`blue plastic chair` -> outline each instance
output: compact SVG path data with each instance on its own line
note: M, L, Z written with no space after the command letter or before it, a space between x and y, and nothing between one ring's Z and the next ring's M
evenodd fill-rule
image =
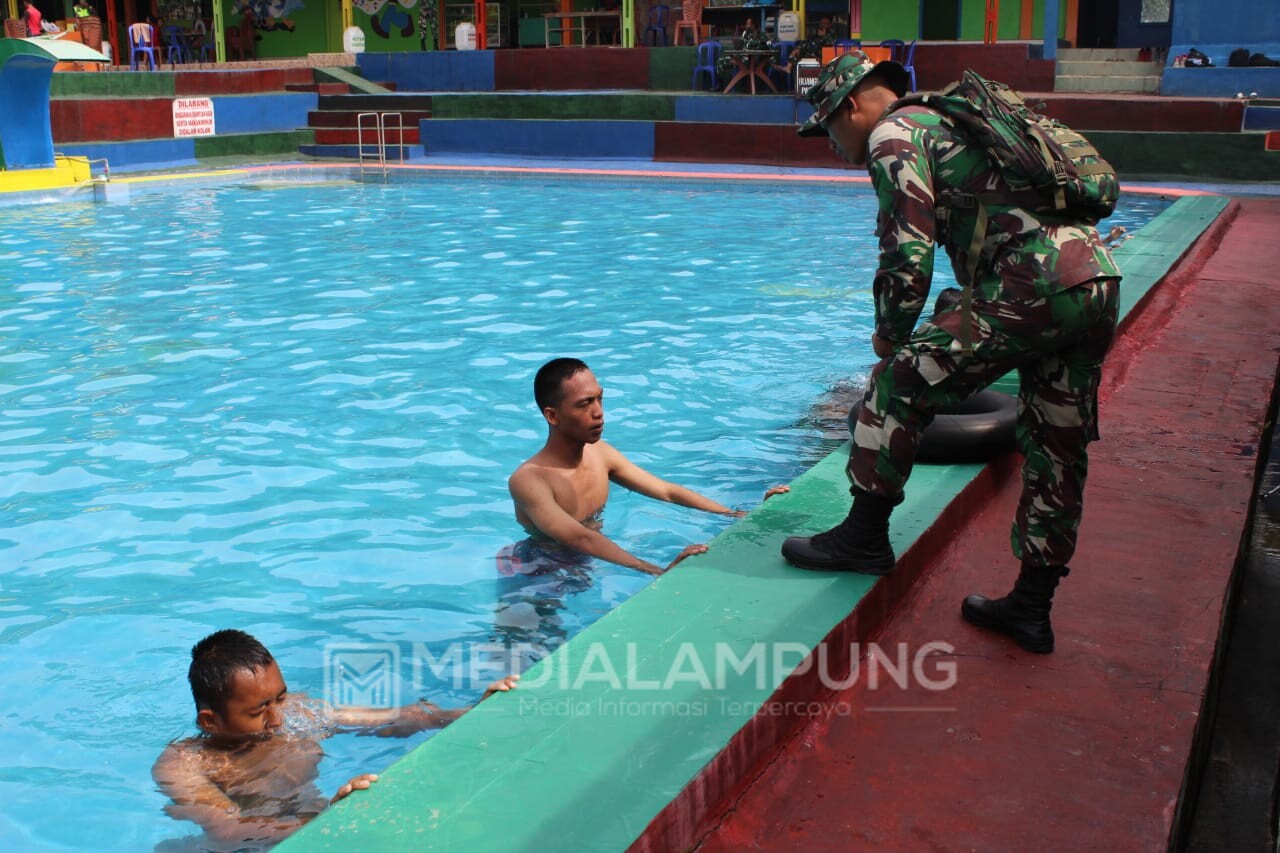
M171 65L192 61L189 52L181 37L181 28L176 25L166 25L163 29L162 34L164 45L168 57L168 61Z
M698 83L700 73L706 72L709 80L709 89L718 89L718 75L717 66L722 45L718 41L710 40L699 44L697 52L697 64L694 69L691 86L692 90L700 90Z
M652 46L657 46L660 35L662 46L667 46L667 26L669 15L669 7L665 5L654 5L649 8L649 23L643 34L642 42L648 45L651 32L653 36Z
M914 55L918 41L913 40L906 49L904 58L900 61L909 74L910 80L911 91L917 91L916 75L914 67Z
M904 40L894 39L887 39L880 42L880 47L888 48L890 51L890 59L897 62L902 63L905 44Z
M130 66L132 70L138 70L138 58L140 54L148 59L150 70L156 70L158 63L156 49L154 29L149 23L135 23L128 26L127 30L130 52Z
M834 45L835 55L839 56L861 48L861 44L860 40L848 39L836 40Z
M769 68L769 73L782 75L785 79L788 91L793 85L793 74L794 68L789 67L785 69L781 66L789 66L790 60L790 55L795 46L795 42L787 41L781 41L774 44L780 53L777 62Z

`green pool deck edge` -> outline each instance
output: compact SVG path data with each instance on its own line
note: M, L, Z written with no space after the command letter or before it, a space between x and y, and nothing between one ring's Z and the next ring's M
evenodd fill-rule
M663 812L676 800L711 803L726 780L707 780L708 769L729 749L739 767L767 749L788 723L785 710L769 704L818 697L815 671L791 673L823 640L864 638L910 584L902 566L887 579L807 572L787 566L777 552L782 537L837 523L848 507L847 444L792 482L792 493L769 500L713 540L707 554L685 560L526 672L519 690L487 700L384 771L378 784L337 804L279 847L283 851L441 849L484 850L623 850L634 845L661 814L668 824L686 819ZM1228 205L1225 196L1182 197L1116 251L1124 273L1122 317L1127 316ZM893 522L892 543L906 564L929 528L951 530L963 523L965 501L954 500L964 489L966 501L981 500L981 477L1011 475L999 465L918 466Z

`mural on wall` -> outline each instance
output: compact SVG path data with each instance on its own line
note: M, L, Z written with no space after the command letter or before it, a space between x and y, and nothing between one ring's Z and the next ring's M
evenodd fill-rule
M409 11L417 4L418 0L354 0L354 7L369 16L373 33L383 39L390 39L394 32L407 39L414 34L413 16ZM421 13L419 19L419 28L422 28ZM426 14L425 3L422 14Z
M293 32L296 27L295 22L285 17L289 13L306 9L303 0L237 0L231 7L232 14L241 14L251 18L256 29L267 31L278 31Z
M421 43L423 51L428 49L428 40L430 43L430 49L434 49L439 43L438 34L438 17L436 0L422 0L419 13L419 30L422 36Z

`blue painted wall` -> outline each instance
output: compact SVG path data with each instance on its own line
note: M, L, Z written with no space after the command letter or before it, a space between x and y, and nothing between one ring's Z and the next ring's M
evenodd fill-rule
M639 121L457 119L432 119L420 122L420 135L427 154L451 153L604 159L654 159L654 123Z
M1174 44L1229 44L1235 47L1248 47L1269 42L1280 42L1280 4L1275 0L1175 0L1173 7L1172 39Z
M1280 68L1228 68L1227 62L1230 51L1240 47L1280 59L1280 4L1275 0L1175 0L1173 7L1172 42L1169 51L1169 61L1195 46L1213 60L1215 68L1182 69L1166 67L1161 82L1161 94L1177 96L1224 97L1254 93L1261 97L1280 97Z
M216 96L212 98L215 117L215 128L218 135L278 131L289 131L308 126L308 111L317 110L318 96L314 93L300 93L260 94L241 96Z
M54 156L49 108L50 92L54 61L48 57L25 54L11 56L0 67L0 148L3 152L4 167L10 169L39 168L53 168Z
M1117 48L1168 47L1172 40L1172 23L1152 24L1141 23L1141 0L1120 0L1119 5L1117 27ZM1173 0L1175 12L1182 0Z
M85 156L91 159L107 158L113 172L126 171L132 168L152 168L158 166L183 166L196 164L195 151L195 142L189 138L179 139L145 140L59 145L59 152L63 154Z
M364 78L371 81L394 82L398 91L432 92L441 91L495 91L494 52L490 51L439 51L408 53L366 53L357 55L357 63Z

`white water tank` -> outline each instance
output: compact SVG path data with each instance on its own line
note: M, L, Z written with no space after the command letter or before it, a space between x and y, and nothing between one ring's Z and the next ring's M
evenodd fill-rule
M778 41L795 42L799 40L800 31L799 14L793 11L785 11L778 14L776 37Z
M468 22L462 22L457 25L455 29L455 48L458 50L475 50L477 45L476 32L475 24Z
M343 45L345 53L356 54L365 52L365 33L358 27L352 26L345 29L343 33Z

